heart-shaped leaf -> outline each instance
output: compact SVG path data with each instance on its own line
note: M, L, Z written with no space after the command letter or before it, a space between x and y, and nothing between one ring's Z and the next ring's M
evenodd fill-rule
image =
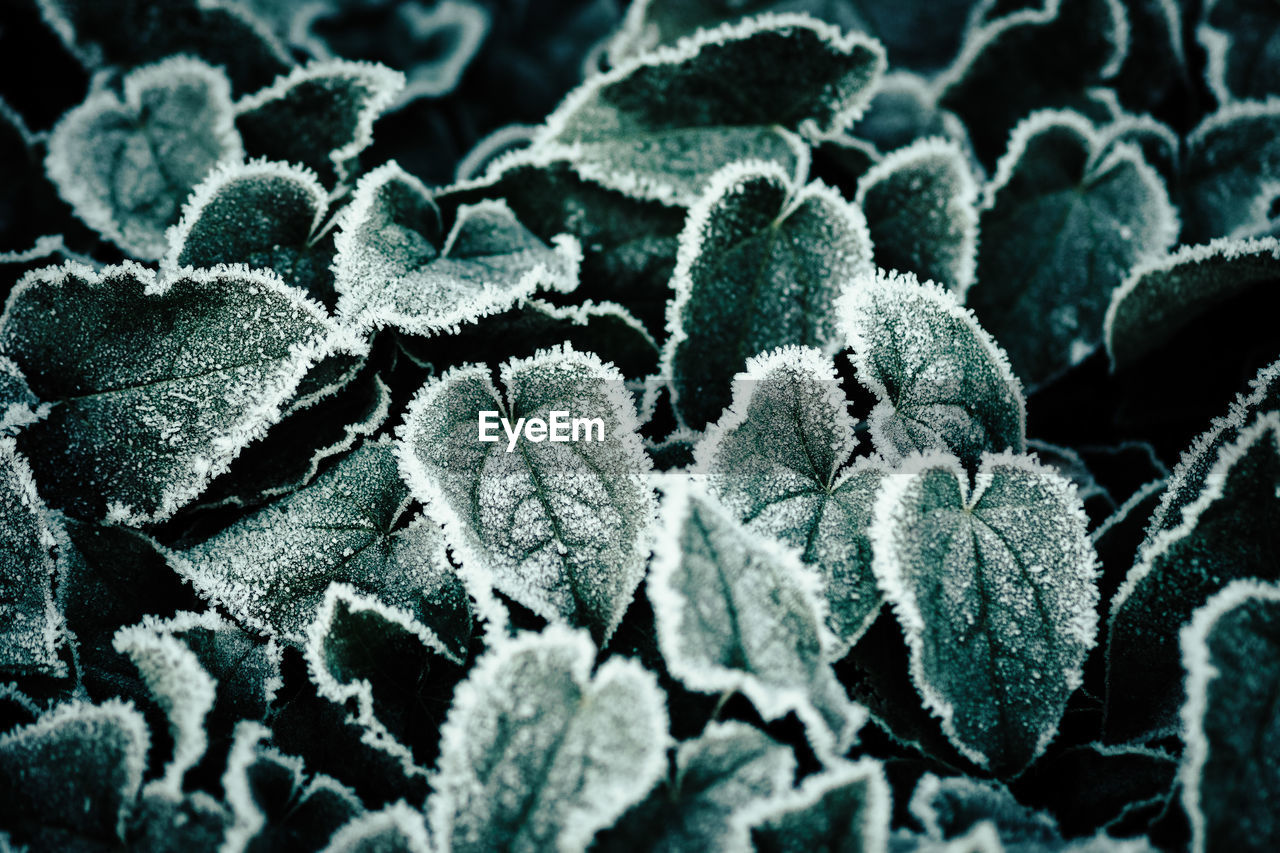
M856 198L866 217L877 267L913 273L922 280L932 280L954 291L965 292L974 281L977 246L977 186L966 158L956 143L929 137L893 152L875 165L859 180Z
M1280 164L1280 100L1269 99L1261 102L1245 101L1230 103L1207 117L1187 136L1181 181L1183 217L1185 221L1184 242L1204 242L1221 237L1245 238L1269 233L1273 227L1271 208L1278 192L1274 176Z
M590 79L568 95L533 142L536 148L569 148L576 170L586 178L640 197L684 205L692 205L716 170L737 159L773 160L789 175L807 159L807 149L795 132L802 131L818 136L846 129L866 105L886 62L880 44L860 33L846 33L806 15L765 15L702 31L674 46L638 57Z
M233 125L229 85L223 72L191 58L177 57L132 72L123 79L123 100L110 90L100 90L62 118L50 135L46 167L50 178L81 220L130 254L145 260L157 259L166 252L166 229L176 222L186 197L219 161L242 158L241 140Z
M400 609L415 633L451 650L453 657L464 655L470 640L470 609L465 589L445 553L445 545L438 526L423 516L401 529L398 523L409 502L409 492L399 476L393 444L386 440L365 443L304 488L236 522L205 541L171 556L175 567L203 594L255 629L301 645L331 582L343 582Z
M750 532L687 479L663 481L666 494L647 589L654 612L659 647L670 673L690 689L705 692L742 692L768 721L794 712L806 726L807 736L820 756L839 756L848 750L866 717L865 710L851 702L828 664L834 640L826 629L820 578L793 553L767 538Z
M328 59L297 67L268 87L240 100L235 106L235 123L249 155L306 166L329 182L347 180L356 168L359 153L371 143L373 121L393 102L405 83L404 74L377 64Z
M967 301L983 324L1006 349L1016 374L1031 387L1043 383L1086 358L1102 339L1103 320L1110 295L1142 256L1165 251L1178 234L1178 218L1160 176L1145 162L1138 148L1120 142L1103 149L1104 139L1085 118L1073 112L1039 112L1016 127L981 208L977 284L967 292Z
M575 240L566 235L555 238L551 248L520 224L505 202L489 200L460 208L451 231L443 236L440 213L426 186L391 162L362 177L341 219L334 270L339 298L336 312L348 323L361 329L393 326L414 335L440 334L506 309L543 287L567 292L576 288L581 252Z
M48 418L24 431L20 439L48 501L71 512L135 525L164 519L192 500L252 441L274 423L308 368L325 353L359 346L340 332L321 307L267 273L235 266L189 272L161 283L150 270L128 263L98 271L74 264L34 271L15 286L0 320L0 349L21 367L37 397L54 404Z
M847 465L858 442L831 360L816 350L788 347L748 361L747 370L735 379L733 404L697 446L693 471L707 476L710 491L752 531L777 539L798 551L803 561L817 569L823 581L828 626L834 636L831 659L842 657L864 632L880 608L881 598L871 567L871 548L866 536L876 492L888 469L876 459L861 459Z
M620 621L644 573L644 534L653 518L654 497L646 478L651 466L639 439L635 409L615 368L567 346L504 364L499 371L506 397L495 388L487 367L477 365L452 369L425 386L412 401L399 434L401 467L412 493L444 521L449 540L468 570L481 573L496 589L542 616L589 627L600 642L606 641ZM584 428L573 434L573 422Z
M670 337L664 350L662 375L671 377L676 409L690 427L700 429L715 418L731 400L731 380L754 354L796 343L833 351L839 346L832 308L844 280L873 270L870 242L862 212L820 181L797 188L779 166L767 163L736 163L717 173L687 218L672 281L674 296L667 313Z
M953 295L932 282L919 283L912 274L880 273L850 281L839 303L839 321L858 379L879 401L867 419L875 448L893 462L913 452L941 450L953 453L972 468L986 450L1021 452L1025 449L1025 406L1020 383L1011 370L1004 352Z
M907 640L912 681L953 745L974 764L1001 774L1016 774L1044 750L1055 734L1069 695L1081 684L1083 662L1095 639L1097 594L1094 551L1086 532L1086 517L1072 484L1029 457L985 453L970 490L968 475L955 458L939 455L915 457L894 472L882 487L871 530L876 575Z
M437 847L461 853L499 849L584 851L595 835L648 793L666 769L667 717L664 698L654 676L633 661L614 657L592 672L596 649L586 634L554 625L539 634L525 633L501 642L480 659L455 694L454 703L442 728L441 753L427 812Z
M1183 736L1186 745L1179 777L1182 787L1182 803L1192 827L1191 850L1264 849L1280 845L1280 823L1275 812L1273 792L1280 788L1280 714L1275 703L1280 677L1280 586L1237 580L1212 597L1179 632L1188 698L1182 710Z

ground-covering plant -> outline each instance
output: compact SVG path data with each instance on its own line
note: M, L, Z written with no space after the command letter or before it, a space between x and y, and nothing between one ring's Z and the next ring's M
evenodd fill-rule
M566 0L12 0L0 7L0 282L7 296L0 322L0 850L62 851L1173 851L1280 850L1280 241L1280 7L1226 0Z

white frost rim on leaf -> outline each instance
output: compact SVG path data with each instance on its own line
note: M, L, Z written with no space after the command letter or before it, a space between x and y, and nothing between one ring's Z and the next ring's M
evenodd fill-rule
M365 354L368 344L335 324L321 305L296 288L288 286L271 270L253 270L243 265L222 265L209 269L180 268L171 279L160 280L153 271L127 259L121 265L102 268L101 272L74 262L27 272L11 291L0 319L0 329L8 325L14 305L28 290L44 286L59 287L72 275L92 287L103 287L107 278L128 275L143 285L142 297L165 295L177 281L190 281L200 285L225 287L224 279L232 279L236 286L259 288L311 320L323 332L310 340L293 344L289 349L290 369L275 382L263 388L258 402L221 436L210 443L207 456L195 456L188 461L185 482L169 482L162 488L157 510L149 514L127 505L114 502L108 505L107 522L135 527L165 520L197 497L217 475L221 475L248 444L262 437L277 421L307 371L323 357L338 352Z
M1165 488L1168 481L1164 479L1155 479L1141 486L1092 532L1091 539L1096 544L1117 525L1125 521L1137 506L1157 492Z
M671 745L665 696L652 673L630 658L610 657L591 675L598 650L586 632L553 622L539 632L525 632L495 640L492 646L476 661L466 679L455 688L452 704L440 731L439 761L429 780L434 793L427 803L428 822L439 850L451 850L453 815L457 807L449 794L449 780L467 782L473 768L468 758L470 739L468 727L472 717L489 704L488 690L517 655L530 655L541 661L558 650L568 650L573 657L568 675L586 695L617 679L629 679L644 686L651 704L646 708L631 708L632 722L651 723L647 742L653 745L642 765L632 767L630 791L611 787L609 799L593 814L571 813L567 830L557 840L559 850L584 850L596 832L620 816L626 809L642 799L667 772L667 748Z
M892 291L910 291L912 297L922 303L927 303L947 317L956 320L968 329L1010 391L1018 414L1019 431L1025 446L1026 424L1026 404L1022 383L1013 371L1006 353L981 325L973 311L960 303L961 297L932 281L920 282L913 273L877 269L874 274L855 279L847 285L836 303L838 323L844 334L845 343L851 350L849 357L860 383L872 391L878 401L867 419L870 434L877 449L893 465L901 460L891 450L893 444L885 439L883 424L897 413L896 401L878 377L870 362L872 346L860 329L873 325L882 312L877 307L878 301L899 305L903 300ZM1025 448L1012 448L1020 452Z
M1113 372L1117 369L1115 354L1115 321L1121 306L1150 275L1173 271L1182 266L1191 266L1217 258L1230 261L1249 255L1260 255L1269 251L1273 259L1280 260L1280 240L1269 236L1253 239L1218 238L1206 244L1182 246L1160 257L1152 257L1138 263L1121 284L1113 291L1104 322L1104 340Z
M815 569L803 563L797 553L769 537L757 534L744 527L688 476L670 475L661 478L660 487L664 492L659 521L649 539L652 556L646 589L655 614L656 635L670 674L693 690L704 692L741 692L766 720L776 720L793 711L804 726L807 739L821 759L832 759L848 751L867 718L866 710L849 699L833 675L831 681L839 695L825 697L839 703L844 729L834 732L816 704L810 689L765 683L753 673L712 664L705 667L691 665L682 638L683 613L687 602L672 582L685 559L679 544L680 533L692 514L695 500L699 509L727 527L741 529L745 546L757 556L783 567L794 588L813 612L815 632L824 666L837 642L828 627L828 613L823 581Z
M159 263L160 279L170 280L178 274L179 260L193 229L203 216L206 208L225 189L240 180L275 179L294 182L310 199L315 212L308 234L314 236L328 210L328 194L314 173L304 166L253 158L245 164L237 160L224 161L215 166L193 190L184 204L179 222L169 228L166 234L168 250Z
M1227 613L1251 600L1262 600L1280 606L1280 587L1252 580L1236 580L1214 595L1194 613L1191 622L1181 628L1180 638L1183 666L1186 673L1185 688L1187 699L1181 710L1182 730L1185 748L1178 777L1182 790L1182 802L1192 828L1191 850L1195 853L1203 853L1208 843L1206 818L1201 807L1200 788L1202 773L1209 756L1210 746L1204 730L1204 717L1208 709L1208 689L1221 673L1214 665L1209 647L1209 635L1219 619Z
M789 814L815 808L828 793L860 782L864 783L865 799L861 808L864 818L860 849L864 851L883 851L888 849L891 812L891 791L881 763L873 758L864 757L852 762L841 759L833 762L820 772L809 776L796 789L784 784L780 793L771 798L754 800L733 814L733 822L749 835L751 830ZM838 832L849 827L832 827Z
M1249 427L1242 429L1234 441L1221 449L1205 480L1202 490L1194 502L1183 506L1181 523L1169 529L1161 530L1141 546L1138 558L1113 598L1111 606L1110 629L1114 631L1118 613L1133 595L1138 587L1153 571L1157 562L1182 540L1193 534L1203 513L1213 504L1224 496L1227 480L1234 466L1257 444L1270 437L1274 451L1280 452L1280 411L1261 414ZM1179 477L1179 470L1175 470L1166 495L1172 494ZM1153 515L1153 521L1165 505L1164 501Z
M941 137L927 137L886 154L880 162L873 164L858 181L855 202L861 209L867 194L876 185L893 176L900 170L922 166L930 160L940 160L945 162L948 177L954 179L958 189L946 205L953 221L961 221L963 234L959 249L959 265L955 272L954 290L963 295L973 283L976 275L978 235L978 218L977 207L979 188L969 164L969 159L954 140Z
M129 700L110 698L96 705L82 700L72 700L55 706L46 712L34 723L18 727L0 735L0 752L54 735L65 725L85 720L93 730L100 726L112 726L125 735L129 742L122 757L123 781L119 790L123 804L115 829L120 839L124 838L130 812L141 788L143 777L147 769L147 757L150 747L150 735L144 718Z
M370 850L366 845L370 840L394 833L403 844L408 853L432 853L423 814L400 800L377 811L357 816L338 830L321 853L356 853Z
M132 118L141 113L143 93L152 88L170 88L176 78L192 78L205 83L209 101L219 115L213 131L213 140L222 154L221 160L240 161L244 155L241 138L234 125L230 82L222 70L190 56L177 55L129 72L123 79L123 101L111 90L101 89L91 93L85 101L62 116L49 133L45 167L48 175L62 199L68 203L77 217L92 229L101 233L126 252L147 255L141 246L130 243L114 210L94 193L76 174L76 160L87 153L81 147L87 128L103 114L124 112Z
M538 126L514 123L503 126L487 134L472 146L455 167L454 188L467 185L474 182L484 182L489 175L492 167L501 160L513 154L526 151Z
M908 489L914 485L918 475L939 468L949 471L955 479L962 505L956 511L964 511L977 505L992 482L998 467L1013 468L1035 475L1040 480L1056 481L1053 486L1067 498L1063 501L1082 534L1087 528L1087 519L1073 483L1032 457L1007 452L983 454L971 488L966 472L959 460L950 454L936 451L907 457L885 478L876 501L868 534L873 550L873 573L901 628L910 653L909 667L911 678L925 706L939 721L944 734L959 753L982 769L989 769L990 763L985 755L964 743L955 725L955 707L943 694L934 688L923 668L925 619L914 592L903 576L900 565L894 557L895 515ZM1091 606L1072 621L1072 630L1086 648L1092 648L1096 641L1097 613ZM1032 758L1041 755L1058 732L1060 720L1056 720L1039 734ZM1067 670L1064 679L1069 694L1079 687L1083 679L1083 670ZM1096 577L1096 557L1086 570Z
M405 76L400 72L374 62L340 59L314 60L304 66L296 66L288 73L280 76L267 87L243 98L234 104L234 113L237 117L257 110L273 101L287 99L293 88L299 84L328 77L361 79L372 91L364 96L351 140L328 154L339 180L344 181L350 176L347 164L373 141L373 123L394 101L405 85Z

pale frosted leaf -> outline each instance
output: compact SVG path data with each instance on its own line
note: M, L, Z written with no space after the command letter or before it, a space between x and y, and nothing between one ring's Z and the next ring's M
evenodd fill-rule
M1186 744L1179 778L1182 788L1182 803L1192 827L1191 851L1272 849L1280 844L1280 822L1273 804L1280 789L1280 714L1275 701L1280 680L1280 586L1236 580L1210 599L1179 632L1187 698L1182 710L1183 738Z
M1138 260L1171 247L1178 233L1178 219L1163 182L1135 147L1123 143L1110 146L1104 156L1100 146L1106 141L1085 118L1073 112L1039 112L1024 120L1014 131L982 207L976 285L967 292L967 301L983 324L1006 349L1016 374L1032 387L1046 381L1083 360L1102 340L1103 317L1111 294Z
M671 378L678 412L690 427L698 429L715 419L731 399L731 381L752 355L784 345L799 344L834 351L839 345L832 307L845 279L872 271L870 238L861 211L820 181L798 188L776 164L735 163L716 173L686 220L672 282L674 297L667 312L670 337L664 350L662 374Z
M546 619L560 618L590 628L598 641L605 642L619 623L644 573L644 535L653 517L655 499L646 478L651 466L639 439L634 406L615 368L567 346L503 364L500 373L506 394L500 394L485 366L456 367L425 386L412 401L399 434L401 467L413 493L444 520L449 540L467 569L479 573L503 593ZM562 412L562 439L575 419L599 421L572 440L547 441L551 429L532 437L519 432L521 419L550 421L553 412ZM481 412L498 413L518 435L512 439L492 414L488 442L478 440Z
M578 173L605 186L668 203L692 205L713 173L731 161L746 159L774 161L789 174L806 158L805 146L794 130L819 135L843 131L864 108L886 62L880 44L860 33L846 33L806 15L764 15L698 32L672 47L665 47L626 62L604 74L595 75L567 96L535 140L535 148L570 147Z
M16 364L5 356L0 356L0 436L14 434L26 426L48 415L49 406L40 402L32 392L25 378Z
M373 122L393 102L405 83L404 74L374 63L328 60L297 67L268 87L240 100L235 106L235 123L249 155L306 166L329 182L348 180L356 167L359 153L371 143Z
M864 115L855 123L850 133L857 139L871 145L877 154L888 154L923 139L941 137L967 148L968 136L964 126L954 114L937 106L936 91L925 78L907 71L895 70L884 77Z
M334 582L329 587L310 627L304 652L312 682L321 696L353 712L348 715L347 722L360 728L362 742L389 755L401 763L407 776L420 776L426 773L415 761L412 738L423 725L422 701L404 701L396 692L395 675L386 672L386 661L395 661L400 677L416 680L414 696L441 694L441 674L445 679L445 690L461 673L451 665L462 665L467 650L453 648L402 608L362 594L347 584Z
M868 757L855 763L841 762L805 779L799 788L782 793L744 812L739 818L749 826L753 847L759 853L867 853L887 849L890 820L890 790L880 763Z
M470 641L470 611L466 591L446 555L440 528L423 516L403 528L397 524L409 501L409 492L399 476L393 445L385 440L364 443L303 489L283 497L235 523L201 543L171 556L175 566L202 594L223 605L233 616L253 628L301 645L331 583L340 581L402 610L416 633L436 635L455 656L463 654Z
M108 65L129 68L182 53L192 53L210 64L224 67L238 93L266 84L293 63L286 49L257 19L233 3L202 0L166 0L161 18L153 0L36 0L42 15L66 46L88 70Z
M97 705L74 701L54 707L34 723L0 735L0 823L20 844L30 844L34 850L60 850L80 847L114 849L123 842L126 820L140 789L150 743L146 723L132 705L113 699Z
M808 738L821 757L846 753L866 719L866 711L849 700L828 662L834 640L825 626L825 609L820 578L791 551L763 536L751 533L687 478L663 481L665 495L661 523L656 533L647 590L654 610L658 644L670 673L690 689L705 692L741 691L768 721L794 712L805 725Z
M706 475L710 491L751 530L778 539L798 551L803 561L817 569L822 578L828 625L835 639L830 659L842 657L866 629L880 608L881 598L871 567L871 549L866 533L876 492L888 469L876 459L860 460L845 468L857 444L850 416L830 358L815 350L789 347L750 360L734 383L734 399L728 411L697 446L693 472Z
M665 700L654 676L630 659L611 658L592 673L596 649L586 634L553 624L540 634L525 633L499 643L476 664L469 676L456 690L453 705L442 728L440 757L427 812L438 848L457 852L489 850L532 851L540 850L584 851L595 835L648 793L665 770L668 740Z
M1181 184L1183 214L1186 225L1183 240L1187 242L1204 242L1221 237L1243 238L1269 233L1273 227L1271 207L1280 191L1276 178L1280 165L1280 99L1272 97L1264 101L1247 101L1231 103L1205 118L1187 137Z
M1081 684L1083 661L1095 642L1097 594L1094 551L1087 535L1084 510L1070 482L1032 458L1007 454L984 454L970 490L969 476L954 458L941 455L915 457L890 476L880 494L871 531L876 575L907 640L912 681L956 749L979 766L1001 774L1017 773L1042 753L1055 734L1069 695Z
M398 801L376 812L371 812L357 817L341 828L330 840L322 853L432 853L423 815L402 801Z
M1104 325L1105 341L1113 370L1131 365L1180 334L1186 334L1197 318L1218 303L1228 300L1252 288L1273 289L1280 276L1280 244L1274 237L1252 240L1216 240L1204 245L1182 247L1170 254L1138 265L1112 294Z
M556 237L550 247L521 224L504 201L485 200L459 209L451 231L444 236L439 211L426 186L391 162L362 177L344 213L335 242L337 253L334 263L340 317L359 327L394 326L413 335L440 334L507 308L541 288L570 291L576 287L581 253L573 237Z
M674 775L658 787L649 797L622 817L613 828L602 833L599 848L622 853L674 853L696 850L712 853L739 853L750 848L750 838L739 816L761 802L790 788L797 763L790 748L774 741L758 729L736 721L711 722L697 739L682 742L676 750Z
M189 193L219 161L242 157L241 140L233 125L229 85L223 72L191 58L176 57L129 73L123 80L123 100L110 90L99 90L61 119L50 135L46 167L50 178L81 220L130 254L146 260L158 259L166 250L165 230L177 221L181 205Z
M1125 59L1128 47L1127 17L1121 0L1047 0L1020 8L970 28L959 56L935 83L938 105L957 114L966 123L979 158L989 167L1000 154L1015 124L1036 109L1068 106L1078 98L1081 91L1115 75Z
M364 811L355 793L328 776L306 774L301 758L282 754L264 743L271 733L259 723L246 721L237 725L222 781L226 802L231 808L233 819L225 834L220 853L270 853L282 849L319 850L339 828Z
M169 279L179 274L180 267L213 267L223 264L242 263L254 269L268 268L275 271L283 280L308 292L312 297L332 307L335 297L332 274L329 269L334 254L331 238L318 233L328 210L328 196L311 171L282 163L255 161L245 164L233 162L220 165L202 181L185 204L180 221L168 234L169 248L161 263L161 275Z
M1025 450L1025 405L1020 383L1011 370L1004 352L953 295L931 282L919 283L914 275L879 272L873 277L865 276L848 282L838 305L838 321L847 344L853 349L851 358L858 380L879 399L867 420L875 448L893 462L915 451L946 450L972 468L984 451Z
M307 369L324 353L358 346L340 332L320 307L267 273L234 266L188 272L161 284L148 269L130 263L97 271L73 264L31 272L11 291L0 325L0 347L24 372L36 396L53 404L49 417L27 429L21 438L48 501L73 512L133 524L162 520L192 500L277 418Z
M63 639L63 617L59 600L54 597L55 574L59 574L54 522L42 503L26 460L19 454L12 439L0 437L0 671L9 675L42 673L55 676L65 675L67 669L57 653Z
M1109 626L1107 726L1108 739L1128 739L1153 731L1173 730L1177 724L1177 710L1183 700L1176 632L1209 597L1235 579L1279 580L1280 559L1272 539L1258 532L1273 529L1280 517L1280 413L1270 412L1239 431L1235 438L1220 447L1195 500L1181 507L1181 518L1168 518L1164 529L1153 529L1112 603Z
M1263 99L1280 93L1280 54L1277 50L1277 40L1280 36L1280 11L1271 4L1254 0L1205 0L1200 9L1200 21L1195 31L1197 39L1207 54L1206 81L1220 104L1225 105L1238 100Z
M977 246L977 187L967 159L957 144L933 137L921 140L890 154L870 169L859 182L856 199L866 217L877 267L913 273L922 280L932 280L962 294L974 281Z

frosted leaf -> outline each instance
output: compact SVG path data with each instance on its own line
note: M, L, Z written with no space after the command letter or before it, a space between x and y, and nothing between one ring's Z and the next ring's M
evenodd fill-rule
M1258 240L1216 240L1206 245L1182 247L1166 256L1150 260L1137 266L1112 294L1104 325L1105 341L1113 370L1129 366L1181 333L1214 304L1227 300L1253 287L1270 287L1280 275L1280 242L1268 236Z
M135 666L152 698L167 717L174 750L161 779L151 782L149 789L161 790L176 798L181 796L185 774L203 758L211 740L229 736L234 721L245 718L264 718L282 682L280 651L272 641L264 645L211 611L201 613L185 612L166 620L149 617L137 624L117 631L111 645L115 651L127 657Z
M751 355L792 343L833 351L840 347L832 309L843 280L873 270L870 242L862 212L820 181L798 188L778 166L766 163L734 163L717 173L686 219L672 282L674 297L668 309L669 340L664 350L663 375L671 376L678 413L691 428L700 429L717 416L731 399L731 381Z
M138 794L146 767L149 737L143 716L127 703L112 699L98 705L72 701L52 708L36 722L0 735L0 823L18 844L30 844L34 850L114 848L122 843L128 814Z
M242 157L241 141L232 123L229 83L222 71L186 57L176 57L132 72L123 78L123 100L110 90L100 90L65 115L51 131L46 166L49 177L80 219L128 253L145 260L157 259L166 251L165 230L176 221L187 195L219 161Z
M828 0L668 0L638 0L629 4L622 28L608 46L612 65L661 45L670 45L703 29L765 12L805 12L842 30L864 32L880 40L887 48L893 65L933 68L943 64L954 55L973 5L972 0L910 0L895 4L856 4Z
M0 672L14 675L41 673L56 676L66 675L66 668L58 653L63 639L63 619L60 603L54 596L54 575L59 573L54 525L38 494L27 461L18 453L12 438L0 438Z
M455 334L422 339L401 338L399 343L415 362L430 365L437 373L448 367L469 363L497 363L512 357L527 357L566 341L577 350L596 353L603 361L614 364L630 382L638 382L655 374L658 366L659 348L653 338L639 321L619 304L587 301L565 307L532 297L508 310L463 327Z
M1207 54L1206 82L1219 103L1225 105L1240 100L1263 99L1280 93L1280 54L1276 53L1275 41L1280 34L1280 14L1272 5L1246 0L1206 0L1201 7L1200 22L1196 29L1196 38Z
M193 192L176 227L169 232L167 252L161 263L161 277L170 278L177 276L181 267L213 267L223 264L242 263L254 269L268 268L275 271L283 280L308 292L314 298L332 307L335 297L330 267L334 253L331 239L319 233L328 209L328 196L312 172L287 164L255 161L245 164L234 162L223 164L208 175Z
M259 723L247 721L237 725L222 781L226 802L232 809L233 823L227 828L220 853L269 853L282 849L319 850L336 831L364 809L354 792L324 774L308 776L299 757L284 755L263 743L271 733Z
M1198 497L1181 508L1181 518L1164 529L1153 531L1112 602L1109 626L1107 726L1108 740L1127 739L1153 731L1174 730L1182 697L1176 632L1209 597L1235 579L1279 580L1280 561L1271 538L1258 533L1272 529L1280 517L1280 413L1271 412L1260 417L1219 449Z
M370 812L355 818L336 832L322 853L433 853L422 814L400 800L376 812Z
M893 152L925 138L940 137L952 140L957 144L967 145L967 131L955 115L937 107L935 90L925 78L907 71L895 70L884 77L864 115L854 125L851 132L856 138L870 144L879 153Z
M853 349L851 358L858 380L879 399L868 418L873 445L891 462L917 451L946 450L956 455L969 467L975 466L982 452L1010 450L1018 454L1025 449L1025 404L1020 383L1010 369L1006 355L955 297L932 282L919 283L912 274L877 272L874 278L866 276L848 282L838 305L838 321L847 344Z
M1084 359L1101 341L1104 312L1112 292L1142 256L1162 252L1175 242L1179 222L1162 180L1144 161L1137 147L1115 143L1103 156L1100 146L1105 139L1079 113L1042 111L1021 122L1015 130L982 205L976 286L967 291L967 301L983 324L1006 349L1016 374L1031 386L1039 385Z
M25 430L21 438L48 501L73 512L135 525L164 519L192 500L277 418L307 369L324 354L358 345L340 333L320 307L267 273L235 266L187 272L162 284L145 268L129 263L97 272L74 263L25 275L10 294L0 325L0 348L19 365L37 397L55 404L48 418Z
M865 106L886 62L880 44L860 33L848 33L804 15L765 15L695 33L689 38L624 63L606 73L593 76L568 95L533 142L536 150L569 146L578 174L607 186L642 197L687 206L695 201L713 173L729 162L746 159L772 161L790 175L808 154L796 130L817 136L845 129Z
M598 642L605 643L618 624L644 574L644 535L653 517L655 501L647 480L650 464L639 439L634 406L615 368L567 346L505 363L499 371L505 394L500 394L484 365L455 368L424 386L411 403L399 432L401 468L413 494L444 521L448 539L466 568L479 573L499 591L546 619L561 619L590 628ZM493 418L490 443L479 441L480 412L497 412L517 431L521 419L551 419L551 412L567 412L567 420L598 420L603 429L591 428L576 441L535 441L523 434L512 440Z
M760 853L865 853L887 849L891 811L890 790L880 763L869 757L855 763L841 762L804 780L799 788L781 793L742 812L739 819L748 825L754 849Z
M586 634L553 624L540 634L526 633L500 643L479 660L455 692L453 704L441 730L440 756L427 813L438 850L583 851L600 829L611 825L624 811L646 795L666 769L667 717L664 697L653 676L633 660L614 657L592 672L596 649Z
M303 489L283 497L233 524L201 543L171 556L175 566L198 590L250 627L301 645L331 582L342 582L402 610L415 633L437 635L455 655L463 654L470 641L470 611L466 591L447 558L443 539L438 527L423 516L402 529L397 524L409 501L409 492L400 478L392 444L387 440L364 443Z
M1182 177L1182 206L1185 223L1184 242L1203 242L1220 237L1244 238L1268 233L1272 227L1269 214L1271 205L1280 192L1275 179L1280 169L1280 99L1270 98L1264 101L1231 103L1205 118L1187 137Z
M1276 705L1276 685L1280 680L1280 586L1236 580L1211 598L1180 631L1182 662L1186 672L1187 700L1182 710L1183 738L1186 744L1179 776L1183 805L1192 827L1191 850L1269 849L1280 845L1280 825L1274 805L1275 792L1280 789L1280 717Z
M827 612L826 623L835 639L829 657L837 660L858 640L880 609L881 597L871 570L871 550L866 535L875 494L888 469L877 460L863 459L845 467L858 441L830 359L815 350L789 347L749 360L746 372L735 378L733 403L719 422L709 428L696 450L693 472L706 475L710 491L750 530L779 540L798 551L803 561L816 569L822 578Z
M977 186L966 157L955 143L930 137L893 152L871 168L859 181L856 199L866 217L877 267L913 273L923 280L932 280L962 294L974 281L977 246Z
M31 391L19 368L8 358L0 355L0 436L15 434L26 426L47 416L50 406L41 403Z
M1034 110L1049 107L1065 107L1077 100L1081 91L1115 75L1124 61L1128 50L1128 21L1122 0L1047 0L971 27L958 59L935 82L938 106L959 115L969 130L976 153L989 166L1000 154L1014 125Z
M520 223L505 202L489 200L460 208L449 235L443 235L440 214L428 188L392 162L362 176L341 219L334 268L339 299L336 312L349 324L366 329L392 325L412 335L442 334L507 308L543 287L567 292L575 289L581 253L575 240L569 236L557 237L550 248Z
M193 54L212 65L225 67L237 92L265 84L275 75L283 72L292 62L286 49L251 15L232 3L197 0L166 0L162 16L157 16L154 0L36 0L44 19L86 69L94 70L106 65L129 68L180 53Z
M563 156L521 150L496 160L482 178L442 191L436 200L446 210L458 204L473 204L485 198L504 198L521 223L545 242L564 232L577 238L583 250L579 295L623 304L653 331L661 329L669 293L668 282L673 268L678 236L684 224L685 211L653 201L638 199L585 180L572 171L572 161Z
M1222 449L1234 443L1243 429L1252 423L1257 414L1280 409L1280 360L1259 371L1250 384L1250 392L1237 396L1225 415L1214 419L1209 429L1202 433L1182 455L1170 478L1159 505L1151 515L1144 544L1148 544L1160 533L1178 526L1182 520L1182 510L1199 497Z
M676 750L674 775L657 788L646 800L626 814L613 828L601 834L600 848L623 853L678 853L695 850L711 853L728 853L750 849L750 839L740 816L758 804L790 788L797 764L789 747L776 742L754 727L735 721L709 723L699 738L681 743Z
M361 728L363 742L396 758L410 777L425 773L417 765L406 736L423 725L421 702L399 702L383 693L390 678L384 671L386 661L395 661L405 678L416 678L418 687L434 693L440 681L439 673L453 670L448 664L463 665L467 649L456 650L457 642L449 644L403 609L361 594L345 583L331 583L310 627L304 652L311 678L320 695L347 709L355 708L346 721Z
M834 639L825 626L825 612L820 578L791 551L745 528L689 480L665 480L662 521L654 538L654 555L646 588L654 610L658 644L670 673L692 691L743 693L766 720L775 720L793 711L806 727L806 735L820 757L841 755L849 749L866 717L866 711L849 700L829 664Z
M1094 551L1086 533L1086 517L1072 484L1032 458L1007 454L983 454L972 488L957 459L939 455L912 458L887 479L877 502L871 529L876 577L902 628L909 649L911 679L952 744L979 767L1004 775L1017 773L1042 753L1055 734L1069 695L1081 684L1084 659L1095 643L1097 593Z
M267 87L235 103L235 123L249 155L305 166L329 182L348 180L358 165L358 154L372 142L372 123L393 102L405 83L404 74L377 64L328 59L297 67Z

